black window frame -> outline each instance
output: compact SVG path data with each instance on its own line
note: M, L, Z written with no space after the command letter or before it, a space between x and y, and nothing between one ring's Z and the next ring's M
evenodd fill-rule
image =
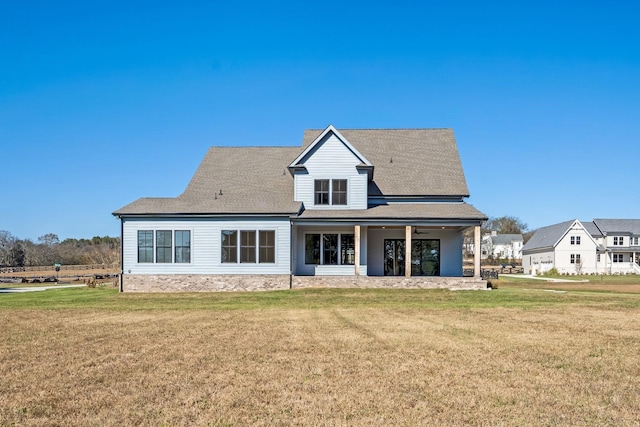
M234 264L238 262L238 245L239 241L238 230L221 230L221 263L225 264L230 263Z
M247 263L254 264L256 263L257 239L257 235L256 230L240 230L240 263Z
M191 263L191 230L174 230L174 263Z
M347 205L347 195L348 179L332 179L331 190L331 205Z
M172 230L156 230L156 245L155 249L156 263L164 263L169 264L173 262L173 234Z
M263 264L275 263L275 230L258 230L258 263Z
M221 230L221 263L230 264L276 264L276 230L272 229L240 229L230 230Z
M326 206L330 205L330 179L315 179L314 182L314 205L322 206Z
M138 230L137 234L138 238L138 263L154 263L154 234L155 234L153 230ZM144 256L140 256L143 254L144 252Z

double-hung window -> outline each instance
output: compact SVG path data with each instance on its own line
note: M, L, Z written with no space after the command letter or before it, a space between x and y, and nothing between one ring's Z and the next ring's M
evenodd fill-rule
M174 259L176 263L190 263L190 251L191 247L190 240L190 230L176 230L175 233L175 255Z
M138 263L153 263L153 230L138 230Z
M325 179L321 180L314 180L314 205L329 205L329 179Z
M222 235L221 252L222 256L221 263L237 263L238 237L238 232L235 230L222 230Z
M571 236L570 239L570 244L573 245L580 245L581 243L581 237L579 236Z
M343 179L332 179L332 205L347 205L347 180Z
M348 181L345 179L318 179L314 181L314 205L335 205L339 206L343 205L347 205L347 198L348 190L347 192Z
M624 245L624 238L621 236L614 236L613 239L613 245L620 246Z
M260 230L259 233L259 263L275 263L275 231L271 230Z
M240 251L241 252L240 261L242 263L256 263L256 230L250 231L240 231L241 240Z
M613 254L613 262L615 263L619 263L624 262L623 255L624 254Z
M156 230L156 263L172 263L172 231L168 230Z
M579 254L571 254L570 257L570 263L573 264L580 264L581 260L581 255Z

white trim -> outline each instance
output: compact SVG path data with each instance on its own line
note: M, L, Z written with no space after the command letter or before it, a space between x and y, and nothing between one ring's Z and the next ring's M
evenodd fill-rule
M340 134L340 133L333 125L329 125L298 157L289 165L289 169L299 164L306 156L309 153L314 149L325 136L331 132L363 163L368 166L373 166L359 151L352 146L344 136Z
M591 235L591 233L587 230L586 229L578 219L576 219L567 229L561 236L554 244L552 247L555 249L557 246L564 238L573 228L575 225L579 225L580 227L585 233L596 247L598 247L598 245Z

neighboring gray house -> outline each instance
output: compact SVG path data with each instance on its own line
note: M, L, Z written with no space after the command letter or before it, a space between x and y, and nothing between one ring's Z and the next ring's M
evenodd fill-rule
M122 223L122 268L121 291L257 289L280 289L301 286L396 286L419 286L430 283L424 276L438 276L440 286L481 287L484 283L479 278L479 254L475 257L475 278L462 278L462 243L464 230L474 226L476 242L480 242L480 225L486 216L464 201L469 194L453 133L450 129L338 130L329 125L325 130L305 130L302 147L211 147L183 194L175 198L142 198L114 212Z
M555 267L559 273L568 274L640 274L640 219L595 219L591 222L582 222L576 219L538 229L527 243L523 246L523 266L525 273L541 274Z
M481 259L487 259L491 257L495 259L518 260L522 259L523 235L521 234L497 234L494 230L491 234L487 234L482 237L481 250Z

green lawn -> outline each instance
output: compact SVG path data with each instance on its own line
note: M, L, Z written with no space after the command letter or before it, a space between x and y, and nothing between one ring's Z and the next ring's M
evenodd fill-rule
M0 294L0 309L71 309L76 308L110 310L178 310L290 309L347 308L388 308L392 307L433 308L454 308L529 307L571 304L613 304L631 307L640 307L640 295L634 292L636 284L623 276L614 279L616 286L608 285L611 289L603 289L599 282L580 285L579 289L566 290L567 284L548 283L529 279L502 279L495 282L498 288L491 291L476 291L365 289L308 289L262 292L168 293L120 293L113 287L55 289L39 292Z

